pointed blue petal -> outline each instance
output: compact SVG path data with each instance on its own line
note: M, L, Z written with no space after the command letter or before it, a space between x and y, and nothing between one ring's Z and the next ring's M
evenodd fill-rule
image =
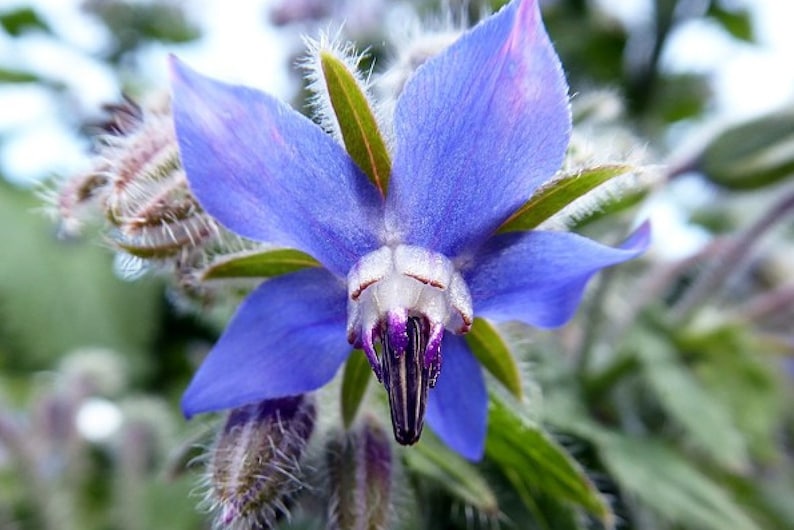
M225 84L202 76L173 58L172 63L173 114L183 164L192 190L204 208L230 230L245 237L298 249L310 254L337 275L345 275L357 258L378 246L374 233L381 224L382 200L374 187L339 145L310 120L268 95L250 88Z
M426 247L450 256L455 256L480 244L543 183L560 167L568 142L571 124L566 84L558 58L543 27L535 0L516 0L463 36L449 48L420 67L406 86L397 104L395 119L395 152L387 204L387 227L405 242Z
M487 423L487 393L481 368L462 337L446 333L442 343L443 365L435 388L430 391L426 415L427 421L433 430L445 444L469 460L478 461L483 456Z
M238 407L250 403L304 393L320 387L332 378L351 350L346 338L346 289L339 279L323 269L308 269L266 281L243 302L222 336L199 368L182 399L182 410L187 417L198 413Z
M605 246L575 234L538 231L500 235L488 242L476 260L476 264L464 274L471 292L475 314L498 321L517 320L543 328L550 328L562 325L571 318L581 299L588 280L600 269L635 258L646 250L650 239L650 226L646 222L618 248Z

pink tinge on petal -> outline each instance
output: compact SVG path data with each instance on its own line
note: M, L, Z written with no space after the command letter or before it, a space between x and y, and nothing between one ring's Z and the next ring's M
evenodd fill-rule
M311 255L338 276L343 277L358 258L377 247L382 224L383 200L379 193L339 144L309 119L267 94L251 88L223 83L203 76L172 58L172 108L181 159L191 189L203 209L229 230L247 238L298 249Z
M395 151L386 207L386 227L390 235L404 242L455 257L471 252L486 240L506 218L560 168L568 142L571 126L567 86L560 63L542 24L536 2L514 0L499 12L476 26L443 52L424 63L407 83L398 102L395 115Z

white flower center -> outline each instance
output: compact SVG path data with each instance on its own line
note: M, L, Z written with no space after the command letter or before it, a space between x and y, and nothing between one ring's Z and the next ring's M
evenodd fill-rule
M348 274L348 340L356 347L363 349L379 381L383 382L389 394L395 436L399 442L407 444L414 443L421 432L428 388L434 386L441 367L441 343L445 329L457 334L466 333L471 327L473 315L471 297L465 282L450 260L444 256L416 246L400 245L396 247L383 247L361 258Z

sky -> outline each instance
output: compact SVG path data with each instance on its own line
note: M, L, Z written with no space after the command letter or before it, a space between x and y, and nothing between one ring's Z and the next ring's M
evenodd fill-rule
M148 77L145 84L167 88L167 54L174 53L204 73L230 81L253 85L286 97L292 88L286 73L289 53L299 45L298 37L287 32L264 28L266 0L234 0L234 10L227 2L208 0L191 0L193 15L206 31L202 42L168 47L155 44L144 50L141 59ZM69 102L96 116L101 104L117 101L119 96L114 74L100 62L89 60L90 51L99 51L108 38L101 27L79 12L80 0L0 0L0 12L22 5L34 5L52 27L71 46L65 46L43 35L32 35L10 40L0 31L0 66L41 72L70 86L77 101ZM86 142L75 137L74 130L79 124L63 123L57 104L45 89L29 85L0 85L0 135L6 136L0 151L0 166L8 179L23 187L54 173L68 174L86 166Z

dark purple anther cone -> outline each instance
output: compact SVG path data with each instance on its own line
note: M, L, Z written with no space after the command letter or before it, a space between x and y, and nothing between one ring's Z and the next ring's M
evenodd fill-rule
M402 445L411 445L419 440L423 426L428 393L433 374L439 370L426 362L426 352L430 331L430 326L426 319L418 317L407 318L406 332L407 340L394 344L392 334L387 331L384 335L381 363L383 375L383 383L388 393L395 440Z

